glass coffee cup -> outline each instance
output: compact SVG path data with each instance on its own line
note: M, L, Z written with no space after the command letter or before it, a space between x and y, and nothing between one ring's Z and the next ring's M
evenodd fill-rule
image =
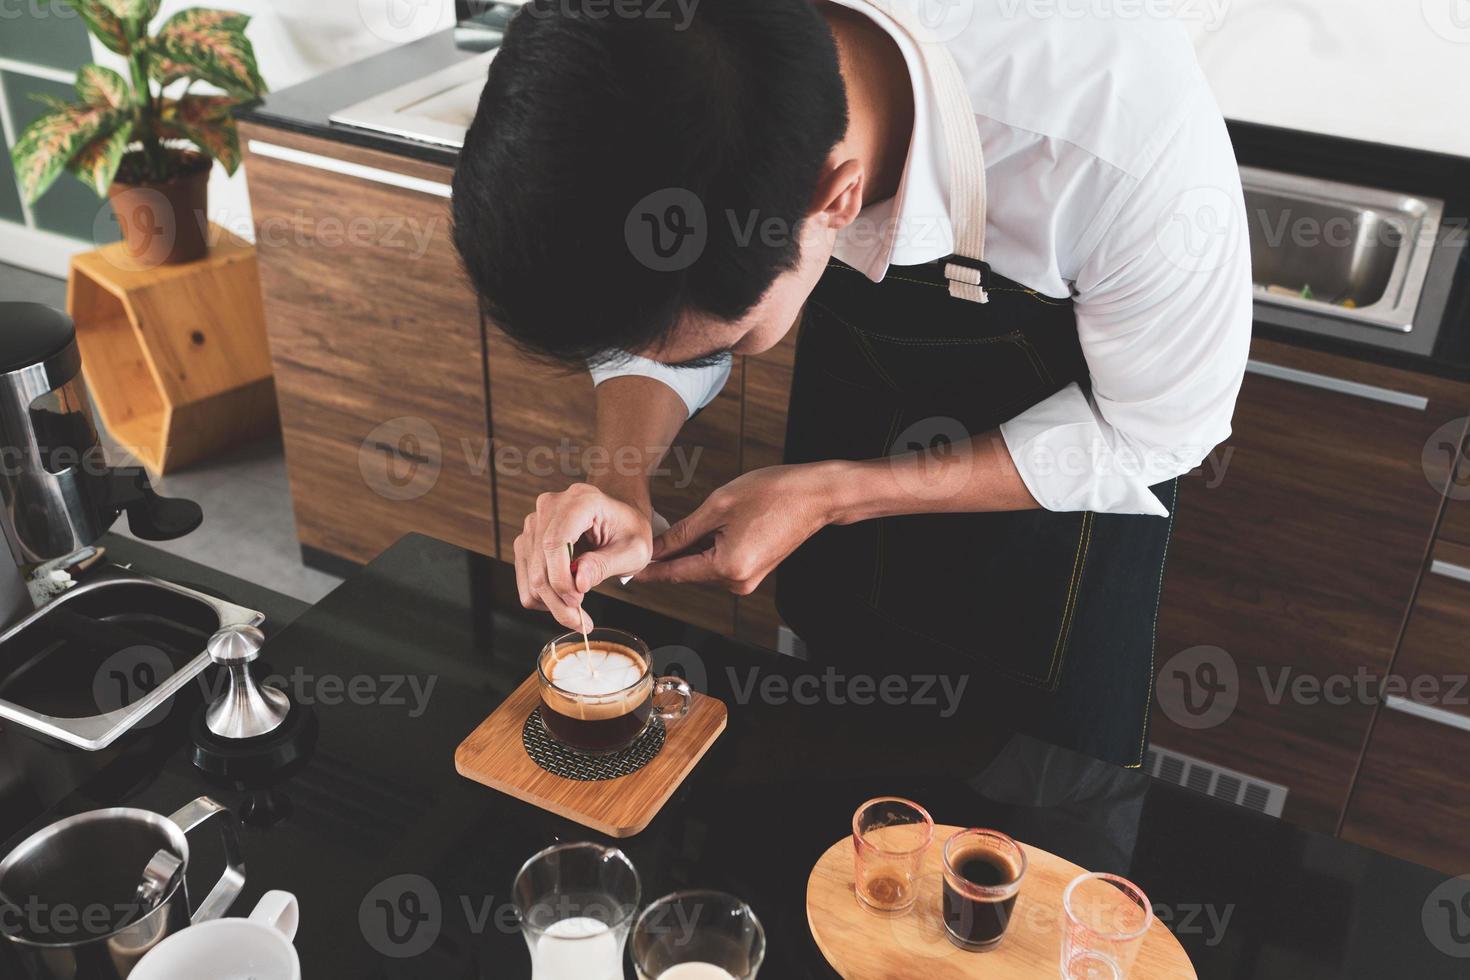
M538 680L541 703L540 719L544 732L563 748L585 755L603 755L622 751L637 741L657 718L669 724L688 715L693 693L683 677L654 677L651 652L641 639L616 629L596 628L585 636L575 631L555 638L542 649L538 662Z

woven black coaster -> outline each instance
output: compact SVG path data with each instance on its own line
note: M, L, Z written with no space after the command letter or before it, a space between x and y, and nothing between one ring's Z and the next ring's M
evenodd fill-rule
M530 713L522 729L523 745L530 758L543 769L557 776L580 781L601 781L628 775L641 769L656 757L664 745L666 730L662 720L655 717L649 728L629 748L603 756L584 756L565 748L549 737L541 724L540 711L538 707Z

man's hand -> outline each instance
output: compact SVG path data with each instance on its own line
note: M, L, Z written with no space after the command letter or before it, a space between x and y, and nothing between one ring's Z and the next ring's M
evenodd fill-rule
M535 512L526 517L523 530L513 543L517 582L521 604L528 609L546 609L568 630L591 629L592 623L580 607L587 592L607 578L641 571L649 560L653 542L649 514L588 484L575 484L564 492L540 494ZM573 574L567 545L580 542L581 548Z
M833 479L840 470L833 464L819 463L771 467L747 472L714 492L694 513L675 524L654 542L653 562L639 574L639 582L714 582L739 595L749 595L782 561L815 532L832 521L837 488Z

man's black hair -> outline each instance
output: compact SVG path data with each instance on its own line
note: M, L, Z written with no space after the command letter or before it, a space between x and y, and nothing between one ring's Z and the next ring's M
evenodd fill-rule
M846 101L833 37L810 0L575 0L531 0L515 16L494 61L454 177L454 242L488 316L525 349L562 361L596 360L618 350L640 350L664 340L686 309L727 321L741 318L798 256L797 233L828 153L847 131Z

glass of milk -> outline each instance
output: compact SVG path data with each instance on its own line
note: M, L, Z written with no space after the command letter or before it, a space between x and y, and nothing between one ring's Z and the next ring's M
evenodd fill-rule
M640 980L754 980L765 954L764 930L752 909L737 897L714 891L684 891L668 895L651 904L638 919L632 935L632 955Z
M632 862L618 849L590 843L566 843L547 848L530 858L516 876L512 893L522 932L530 950L533 980L623 980L623 951L640 900L641 884Z

